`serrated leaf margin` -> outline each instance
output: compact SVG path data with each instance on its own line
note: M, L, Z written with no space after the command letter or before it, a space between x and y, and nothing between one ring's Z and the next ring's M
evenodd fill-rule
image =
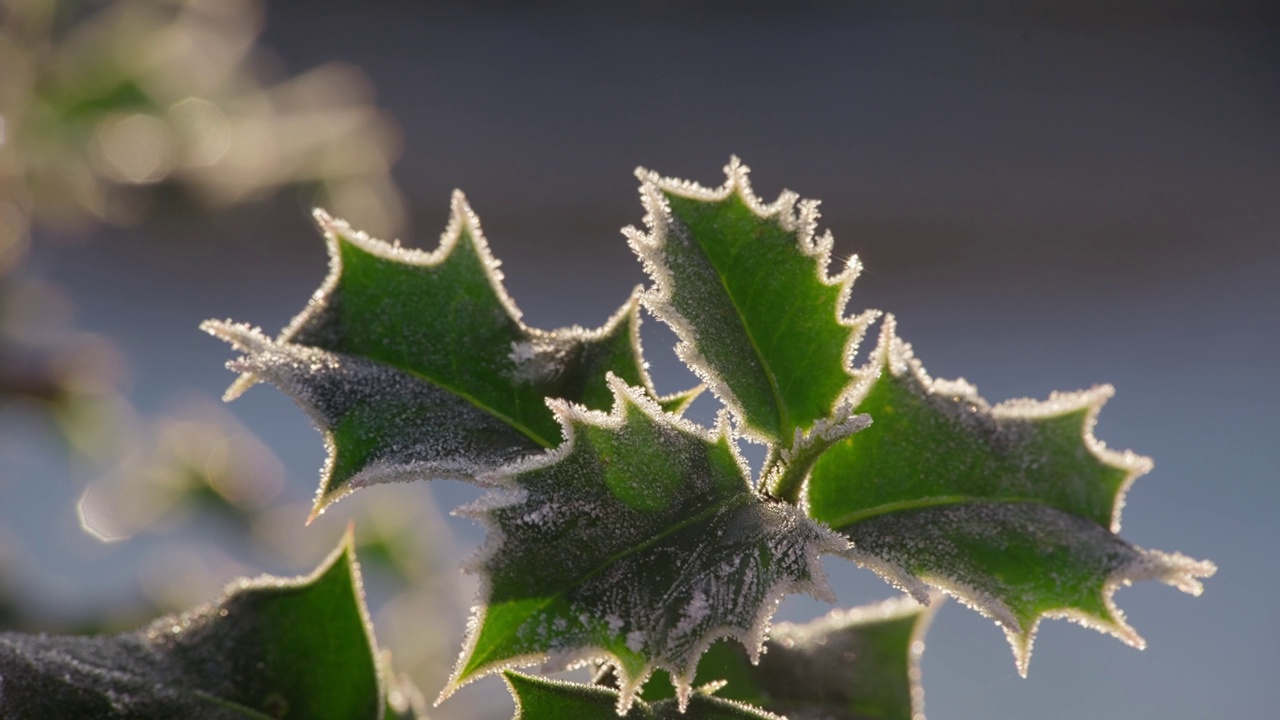
M844 555L860 566L873 570L892 585L926 606L929 602L929 586L935 587L999 625L1011 647L1019 676L1026 677L1035 637L1042 618L1063 619L1111 636L1136 649L1145 649L1146 642L1128 623L1112 597L1118 589L1140 581L1155 580L1196 597L1203 593L1203 584L1197 579L1213 575L1217 568L1211 561L1196 560L1180 553L1145 549L1135 545L1136 559L1111 573L1104 581L1102 593L1106 609L1117 619L1114 623L1068 608L1040 612L1030 628L1023 628L1009 606L981 590L934 575L916 575L898 565L853 548ZM1129 451L1114 451L1092 434L1099 411L1114 394L1114 387L1103 384L1081 392L1053 392L1047 400L1016 398L991 406L978 393L976 387L963 379L949 380L931 378L909 344L897 336L895 315L886 314L882 322L879 339L866 364L855 371L857 380L846 400L856 408L884 371L896 377L910 376L927 394L958 398L990 413L995 419L1026 420L1051 417L1086 409L1081 440L1099 461L1128 471L1118 490L1112 509L1110 532L1118 534L1125 495L1135 480L1153 469L1152 459ZM806 484L800 506L810 512Z
M217 613L218 608L241 593L263 590L271 591L303 589L325 576L341 561L345 560L356 597L355 602L370 652L370 661L373 665L378 695L378 720L383 720L388 686L383 672L385 662L377 644L373 621L368 609L361 572L356 552L355 527L352 521L347 526L337 547L309 574L291 577L281 577L264 573L255 578L241 577L227 584L218 598L187 609L180 613L159 618L138 632L150 642L162 641L174 627L185 627L197 620Z
M452 674L435 702L437 706L460 688L484 676L514 668L542 664L544 671L592 666L611 666L619 679L618 715L625 715L656 668L670 672L680 709L686 708L692 692L697 660L688 669L680 670L651 662L635 677L627 672L622 661L605 648L588 646L564 653L531 653L483 665L465 678L461 676L468 657L473 653L485 615L491 584L482 566L507 540L499 527L488 520L488 510L523 502L527 495L513 482L516 475L556 464L569 455L577 438L572 423L579 422L616 430L626 425L626 403L631 403L656 422L667 422L712 444L725 439L745 477L751 477L749 466L737 448L726 410L719 413L713 431L666 412L640 388L631 387L611 373L607 373L608 383L615 396L614 407L609 414L556 398L546 401L561 424L565 440L560 446L487 474L484 481L499 490L452 512L456 515L472 518L486 527L486 540L463 564L463 569L479 578L478 600L467 623L466 638ZM807 557L811 582L802 583L779 581L769 588L750 629L743 634L727 627L710 630L695 646L694 657L699 659L715 641L727 637L739 641L745 648L753 662L757 662L768 635L771 619L785 594L802 593L833 604L836 600L819 559L822 553L845 553L850 545L845 537L828 529L828 546L814 547Z
M584 690L602 695L616 695L619 691L596 685L583 685L551 678L531 676L509 670L505 670L500 673L516 705L516 713L512 720L533 720L524 718L520 695L515 686L514 680L519 678L580 691ZM784 717L777 715L763 708L727 698L716 697L715 693L724 683L709 683L708 685L696 689L694 693L703 695L712 702L740 709L744 712L752 713L763 720L788 720ZM650 705L642 700L635 700L652 715L651 707L660 707L669 700ZM685 712L686 706L679 706L681 714ZM625 713L618 711L620 716Z
M624 228L623 233L654 283L642 293L642 302L654 315L672 327L680 339L675 348L676 354L731 412L734 418L734 430L739 436L770 446L773 439L745 425L746 413L727 384L689 338L697 336L692 323L677 310L671 300L670 273L661 254L673 216L663 192L705 202L720 202L736 195L762 220L775 221L787 232L796 233L798 250L815 261L815 276L822 284L839 288L836 312L836 322L851 331L843 352L843 363L851 387L857 379L850 370L857 349L867 329L880 313L874 309L847 318L843 313L862 266L857 254L848 257L845 268L833 276L827 275L834 239L830 231L816 235L819 200L803 200L793 191L784 190L772 204L766 204L754 193L749 178L750 169L734 155L723 169L727 180L718 188L707 188L693 181L665 177L639 166L634 173L641 182L640 195L646 213L641 220L649 232L642 232L633 226ZM802 429L797 427L794 441L800 441Z
M312 214L324 238L329 258L328 274L306 305L273 340L260 327L229 320L205 320L199 329L232 345L236 351L249 355L264 355L289 343L318 314L326 310L325 300L337 290L343 271L340 243L345 240L372 256L413 266L434 267L446 261L465 236L473 244L493 293L521 331L534 341L566 335L573 340L588 342L610 336L625 322L644 391L679 414L702 392L700 387L664 396L657 394L643 356L640 331L642 286L637 285L620 308L598 328L590 329L576 325L547 331L524 324L523 314L504 287L500 261L492 254L478 218L459 189L451 196L450 217L437 248L431 251L402 247L399 242L379 240L318 208ZM373 484L416 481L423 477L414 467L371 466L346 481L337 492L325 493L336 461L336 442L333 432L326 428L320 413L293 392L288 393L322 434L327 456L321 470L321 481L307 523L314 521L324 509L358 489ZM228 403L262 380L265 371L246 356L226 362L227 369L240 373L221 398ZM348 356L308 345L299 345L321 360ZM479 480L474 476L445 474L437 475L450 479ZM353 356L360 362L377 362Z

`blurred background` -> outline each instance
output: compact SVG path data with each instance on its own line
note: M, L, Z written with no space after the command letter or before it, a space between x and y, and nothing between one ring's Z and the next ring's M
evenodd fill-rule
M260 0L0 0L0 630L71 632L126 630L160 613L209 599L233 576L310 570L354 517L378 635L430 698L441 688L459 648L476 583L456 566L481 540L480 528L447 512L479 492L456 482L386 486L356 494L304 529L323 454L320 438L285 396L265 386L224 407L229 349L195 329L202 319L231 317L276 331L300 309L326 273L326 255L308 209L319 204L372 233L430 250L445 225L451 189L466 191L530 325L599 325L644 277L618 230L642 220L632 169L639 165L715 186L731 153L751 165L757 193L769 200L785 187L820 200L839 255L859 254L866 267L849 306L889 309L934 376L968 378L993 402L1110 382L1118 388L1096 431L1109 445L1153 456L1157 468L1130 492L1122 534L1133 543L1215 560L1221 569L1198 600L1150 583L1119 591L1115 599L1150 644L1143 653L1059 620L1042 625L1028 680L1018 678L1004 637L988 620L951 603L933 624L922 669L930 719L1271 717L1280 703L1280 623L1277 619L1280 475L1280 331L1280 11L1263 2L874 3L635 3L602 8L590 3L267 3ZM432 718L508 718L512 704L492 678L459 691ZM652 320L643 331L659 391L683 389L691 378L670 353L671 333ZM869 602L894 593L871 573L829 561L842 604ZM804 598L785 601L779 619L804 620L827 609ZM702 398L689 415L709 425L717 405Z

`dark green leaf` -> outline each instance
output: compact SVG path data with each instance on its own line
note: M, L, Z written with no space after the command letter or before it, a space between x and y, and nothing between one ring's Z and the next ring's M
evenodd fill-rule
M460 193L454 196L452 219L437 251L426 253L375 240L322 213L316 215L329 244L331 274L307 306L274 341L250 326L209 320L202 327L246 354L230 366L243 374L227 393L229 400L259 380L269 380L294 398L324 433L329 453L315 507L317 512L355 488L381 482L438 477L468 479L537 450L556 446L561 440L559 427L545 403L546 398L563 398L605 410L611 397L603 379L608 371L653 392L639 352L637 299L634 295L601 329L590 331L575 327L546 332L526 326L503 287L497 261L491 256L476 219ZM697 392L665 398L667 409L681 409Z
M1128 486L1151 467L1148 458L1109 450L1091 434L1096 415L1112 391L1105 386L1082 392L1052 395L1048 401L1015 400L991 407L964 381L933 381L896 334L892 316L885 319L878 347L868 365L860 370L860 384L853 397L858 410L875 418L869 429L838 443L817 461L806 489L809 515L847 534L855 543L854 557L924 602L926 584L940 587L999 623L1012 645L1019 670L1024 675L1040 617L1067 617L1141 647L1142 641L1111 601L1115 589L1139 580L1156 579L1196 595L1201 591L1197 578L1213 574L1214 565L1182 556L1141 549L1118 538L1120 508Z
M576 684L534 677L508 671L502 673L517 703L514 720L616 720L620 717L630 720L784 720L759 708L698 693L691 696L687 706L683 710L674 699L651 704L637 700L621 715L616 709L621 701L618 691L597 686Z
M753 491L723 416L715 435L663 412L642 391L610 378L616 398L612 415L556 402L568 442L558 450L502 472L511 489L487 498L470 510L492 528L491 536L476 565L484 577L483 603L472 623L467 644L447 693L478 676L514 665L546 661L556 667L599 658L619 668L624 709L655 667L670 671L685 700L700 655L715 638L729 635L757 652L775 605L784 593L801 591L828 597L818 558L819 552L841 552L847 547L843 539L809 520L789 504L764 501Z
M874 313L846 319L843 314L849 290L859 267L855 257L834 277L826 276L832 242L830 235L815 236L816 202L799 202L794 194L785 191L773 205L764 205L754 196L747 179L748 170L734 158L726 169L728 179L720 189L709 190L688 182L662 178L653 172L639 171L649 233L628 229L629 240L655 283L644 295L645 305L673 328L680 340L677 352L733 413L743 432L752 438L788 449L799 443L802 433L832 416L839 400L851 384L849 358Z
M372 636L363 601L350 533L322 567L308 578L243 580L232 586L220 601L177 616L162 618L141 631L109 637L64 637L0 634L0 716L10 720L46 720L50 718L127 718L134 720L281 718L351 720L380 718L383 706Z
M740 646L723 642L711 646L699 664L695 686L716 687L715 696L755 705L793 720L923 720L923 693L919 680L919 661L924 649L923 639L941 598L925 607L904 596L866 607L835 611L807 624L782 623L774 627L757 664L753 664ZM647 685L642 699L652 702L673 696L669 684L657 682Z

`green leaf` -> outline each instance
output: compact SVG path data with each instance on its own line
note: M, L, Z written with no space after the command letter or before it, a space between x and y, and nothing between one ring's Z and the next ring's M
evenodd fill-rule
M374 646L354 553L351 533L333 554L312 576L295 579L267 577L234 583L221 600L180 615L163 618L138 632L106 637L65 637L0 634L0 717L13 720L75 717L149 719L193 718L230 719L283 717L346 720L381 718L383 706Z
M429 254L376 240L317 210L316 216L329 245L331 273L307 306L274 341L247 325L209 320L201 327L246 355L228 365L243 374L226 393L231 400L257 381L268 380L289 394L322 430L329 453L315 505L315 514L354 489L375 483L436 477L465 480L561 441L559 427L544 401L560 397L604 410L611 398L604 379L607 371L654 392L640 356L638 301L635 294L601 329L590 331L577 327L548 331L527 327L501 283L501 273L462 194L454 195L451 220L438 249ZM691 401L697 390L664 399L668 409L680 409Z
M845 551L848 542L805 517L795 506L763 500L752 488L723 414L715 434L663 412L644 392L611 377L615 408L609 415L561 402L553 404L569 439L560 449L505 470L493 480L509 487L464 510L489 526L492 534L472 568L482 573L482 605L478 607L453 678L441 697L485 673L544 660L552 667L599 659L616 667L621 681L620 712L625 712L638 690L656 667L672 673L683 706L701 653L718 637L735 637L755 655L777 602L788 591L830 597L817 555Z
M719 641L708 650L699 665L695 686L715 689L715 696L754 705L794 720L923 720L923 704L919 664L924 648L923 638L941 600L938 596L926 607L905 596L865 607L834 611L824 617L805 624L780 623L772 629L757 665L736 645ZM641 697L651 702L672 696L670 688L663 683L649 683Z
M860 383L852 401L875 420L869 429L838 443L817 461L806 488L809 515L846 534L854 543L853 557L924 602L926 584L941 588L996 621L1008 636L1019 672L1025 675L1037 626L1041 617L1066 617L1142 648L1143 642L1111 600L1115 589L1140 580L1155 579L1196 595L1202 590L1197 578L1212 575L1214 564L1136 547L1119 538L1119 517L1126 489L1152 466L1147 458L1106 448L1092 433L1096 415L1112 391L1108 385L1077 393L1054 393L1047 401L1015 400L990 407L967 382L930 379L908 345L896 337L894 318L887 316L873 358L859 371Z
M827 275L832 243L830 235L815 236L818 204L785 191L772 205L764 205L752 192L745 168L735 157L726 168L726 184L713 190L639 169L648 233L628 228L628 239L655 283L643 296L646 306L673 328L680 340L677 353L733 413L742 433L761 442L792 448L800 442L803 432L834 415L836 405L851 383L850 358L874 312L847 319L842 313L860 264L853 257L834 278Z
M529 676L507 670L503 675L517 704L514 720L617 720L621 715L614 710L619 703L619 692L598 686L577 684ZM687 706L683 708L673 699L650 704L640 700L635 701L622 717L626 720L784 720L777 716L755 707L699 693L691 696Z

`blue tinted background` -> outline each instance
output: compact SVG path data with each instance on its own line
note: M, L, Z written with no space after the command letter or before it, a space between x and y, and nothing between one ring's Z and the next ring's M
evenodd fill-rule
M1277 431L1280 290L1280 25L1263 4L1041 4L1015 12L994 1L960 12L917 6L881 7L645 4L607 10L567 3L533 9L378 3L274 4L265 40L291 72L337 59L363 67L405 130L405 154L395 173L413 209L407 244L434 247L454 187L466 190L528 322L541 327L600 324L643 276L617 230L642 218L631 169L638 165L716 185L730 153L752 165L757 192L769 199L784 187L820 200L839 255L859 254L866 267L850 306L890 309L934 376L970 379L992 401L1111 382L1119 392L1100 417L1099 438L1155 457L1156 471L1136 484L1124 515L1124 536L1140 545L1215 559L1221 570L1198 600L1156 584L1121 590L1116 599L1151 646L1144 653L1059 620L1042 625L1028 680L1018 679L1002 634L987 620L952 603L943 609L929 636L924 673L929 718L1273 718L1280 698L1280 628L1273 607L1280 585L1274 554L1280 545ZM227 382L226 349L194 329L206 317L232 317L275 329L295 313L323 277L326 257L299 194L211 219L106 233L94 245L40 250L34 268L72 289L83 326L121 342L133 367L133 397L144 410L183 386L217 395ZM128 592L106 557L62 538L75 495L57 465L32 452L6 488L0 513L15 534L43 554L47 573L31 596L65 611ZM232 409L285 460L290 484L309 494L323 454L303 415L273 389L252 391ZM663 328L650 321L645 338L660 390L687 384ZM843 600L859 602L892 594L874 575L830 563ZM461 485L423 486L449 506L476 495ZM822 610L815 602L788 601L782 617L798 619ZM455 520L464 547L479 541L475 526ZM716 406L702 401L692 417L710 423ZM457 698L502 691L490 680ZM440 630L461 637L462 627L449 617Z

